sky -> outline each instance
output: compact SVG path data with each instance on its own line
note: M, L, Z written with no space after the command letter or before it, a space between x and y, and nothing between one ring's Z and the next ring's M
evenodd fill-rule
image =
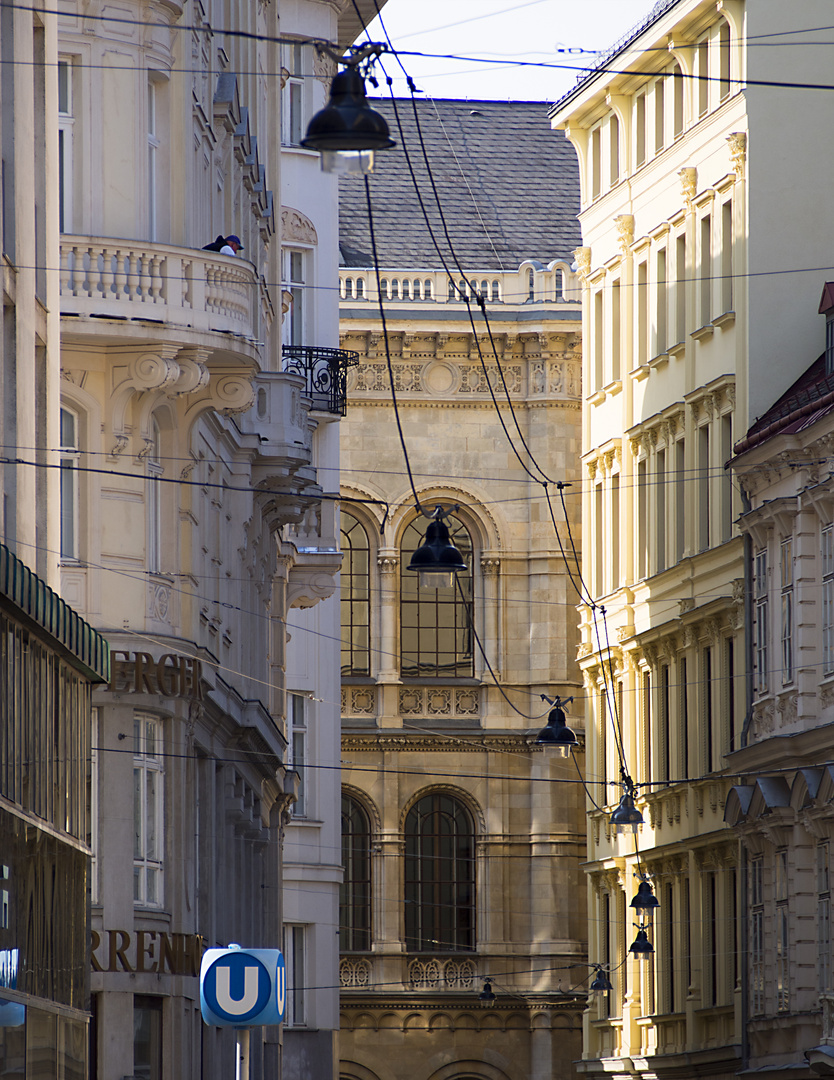
M420 90L433 97L482 99L554 101L573 87L583 62L593 59L585 50L604 51L650 12L655 0L387 0L381 17L404 66ZM403 74L395 59L382 57L386 72L395 78L394 89L398 95L408 93ZM457 59L431 59L401 54L410 51L482 58L479 64ZM507 60L521 60L565 65L565 69L525 67L495 63ZM368 27L372 41L386 40L377 19Z

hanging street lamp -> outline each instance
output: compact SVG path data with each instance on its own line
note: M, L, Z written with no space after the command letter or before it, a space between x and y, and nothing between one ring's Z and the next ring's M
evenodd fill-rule
M453 587L455 583L455 574L467 571L467 566L457 548L453 545L448 528L443 519L459 507L455 507L445 512L441 506L436 506L432 521L428 525L424 542L413 554L407 569L419 573L419 588L432 588Z
M341 56L325 45L317 43L316 48L344 66L345 70L338 72L332 80L329 99L325 107L313 116L301 144L304 148L326 153L385 150L394 146L386 119L370 106L366 98L365 81L359 69L362 63L386 50L386 45L372 44L352 48L348 56Z
M546 726L538 733L535 745L555 751L557 755L568 757L578 741L574 732L567 726L565 714L561 706L568 703L573 698L569 698L563 701L557 697L552 703L554 707L549 713Z

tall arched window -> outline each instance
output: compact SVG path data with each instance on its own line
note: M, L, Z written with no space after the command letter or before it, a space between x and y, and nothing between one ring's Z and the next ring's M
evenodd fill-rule
M431 951L440 952L470 950L475 947L475 916L474 829L471 817L465 807L450 795L432 794L421 798L408 812L405 828L405 930L407 951Z
M371 877L370 854L370 826L368 816L358 801L349 795L342 794L342 861L344 869L343 881L340 887L340 948L341 952L368 951L371 946Z
M458 585L452 588L418 589L418 574L407 569L413 552L424 542L426 520L419 517L407 527L403 535L401 550L401 675L409 677L472 677L474 673L473 641L471 617L472 597L472 540L461 521L451 516L445 519L453 542L460 552L469 569L457 575Z
M369 569L370 549L368 537L364 528L354 517L342 510L340 514L341 522L341 545L343 553L343 561L341 569L341 623L342 627L341 670L343 676L370 676L370 587Z

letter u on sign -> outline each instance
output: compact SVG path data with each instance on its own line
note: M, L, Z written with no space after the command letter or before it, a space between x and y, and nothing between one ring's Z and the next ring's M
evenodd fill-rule
M217 1026L245 1027L278 1024L283 1019L286 991L284 960L280 950L246 950L235 947L227 949L211 949L205 953L202 960L200 982L201 1011L205 1023Z

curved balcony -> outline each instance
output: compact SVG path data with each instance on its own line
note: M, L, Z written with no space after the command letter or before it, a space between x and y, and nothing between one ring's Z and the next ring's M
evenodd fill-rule
M251 263L215 253L156 243L65 235L61 236L60 292L62 316L154 322L185 330L231 334L254 343L269 317L269 297L259 297L259 279Z
M305 378L305 394L311 398L313 410L344 416L346 412L347 396L347 369L358 364L359 353L338 349L310 346L284 345L282 349L283 370Z

